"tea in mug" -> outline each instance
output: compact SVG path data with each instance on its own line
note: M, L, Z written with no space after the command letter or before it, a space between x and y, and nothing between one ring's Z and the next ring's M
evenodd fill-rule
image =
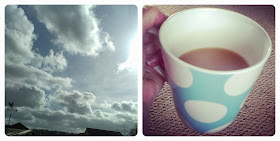
M226 49L218 48L203 48L199 49L196 49L185 53L178 58L182 60L185 62L198 67L211 70L224 71L229 71L243 69L249 67L249 66L245 59L238 54L232 51Z

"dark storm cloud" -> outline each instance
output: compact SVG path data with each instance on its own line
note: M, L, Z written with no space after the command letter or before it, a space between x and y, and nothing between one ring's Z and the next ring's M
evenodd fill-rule
M113 43L110 38L110 35L102 30L99 26L100 22L95 16L92 6L34 6L35 10L37 11L38 19L45 24L48 30L56 36L54 43L60 44L65 50L71 53L76 54L87 55L91 55L98 56L99 52L105 49L110 49L108 50L115 51L115 47Z

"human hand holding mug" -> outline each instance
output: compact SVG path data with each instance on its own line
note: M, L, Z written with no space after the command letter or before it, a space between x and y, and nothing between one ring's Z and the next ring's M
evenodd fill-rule
M160 91L165 81L166 81L164 77L157 72L154 68L154 67L161 66L163 67L162 56L161 57L160 45L158 37L149 31L154 28L158 29L161 25L166 19L167 17L162 13L155 7L148 7L143 9L143 64L143 131L144 135L147 135L148 124L148 120L147 120L150 107L151 107L152 103L157 95Z

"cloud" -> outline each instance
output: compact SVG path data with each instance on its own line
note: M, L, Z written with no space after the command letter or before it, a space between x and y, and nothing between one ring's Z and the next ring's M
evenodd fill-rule
M62 48L67 51L74 54L86 55L90 56L91 55L96 56L102 51L106 49L112 51L116 50L109 34L103 31L100 27L100 22L95 16L93 10L94 8L90 6L33 6L37 12L37 16L40 21L45 24L47 29L56 36L54 43L61 45Z
M34 56L32 51L31 50L33 45L33 41L36 39L36 35L32 32L34 32L34 28L33 24L29 21L24 12L23 9L13 5L8 5L10 6L6 6L5 13L5 48L6 48L5 52L5 56L7 61L11 61L17 63L22 63L29 62Z
M29 84L17 83L6 83L5 91L7 94L5 98L6 103L5 104L7 107L8 103L9 102L13 102L15 107L16 105L17 107L21 106L25 106L27 107L36 108L43 107L46 103L45 95L45 91L42 90L35 86L27 85Z
M104 101L100 103L100 107L105 108L110 108L110 103L109 105L108 101L104 100Z
M32 32L34 32L34 28L33 24L29 21L24 12L22 8L15 6L10 5L6 6L5 25L5 75L6 81L24 83L48 90L52 88L72 87L72 79L53 76L50 73L57 71L63 71L67 66L67 60L64 58L63 53L55 53L51 50L48 56L44 57L32 51L33 42L36 40L36 35Z
M111 105L111 109L112 108L117 111L128 112L132 113L136 113L137 111L137 104L136 102L126 101L122 101L124 102L119 103L121 102L115 102Z
M66 91L58 90L60 91L55 92L55 94L51 95L50 98L53 102L55 102L64 107L67 112L81 114L91 114L92 112L91 106L95 101L96 97L91 93L86 92L82 92L76 91L76 90L71 93Z
M121 121L123 121L125 123L131 123L132 124L136 122L133 122L137 120L137 117L136 116L132 116L128 114L116 114L115 116Z
M63 71L67 66L67 60L64 58L63 53L63 52L58 53L54 53L53 49L52 51L51 49L50 52L48 56L44 57L43 57L39 54L35 53L35 57L32 61L32 64L38 68L40 68L42 70L50 73Z
M116 69L115 74L117 74L124 71L124 70L133 71L137 70L138 64L139 64L138 62L139 58L141 58L139 54L139 43L136 36L138 34L136 34L134 38L131 40L129 50L129 55L126 61L118 64L117 71Z
M13 113L11 119L11 124L15 123L20 122L27 126L29 128L35 128L53 130L63 131L75 133L80 133L84 132L86 128L92 128L105 130L116 131L120 131L120 126L126 126L128 129L133 127L137 123L137 118L133 118L129 115L113 114L109 113L105 113L101 111L96 111L91 115L81 115L60 110L56 111L48 108L37 108L21 107L17 107L18 111ZM7 119L9 113L6 112L6 121ZM101 115L98 117L96 117L97 114Z
M100 110L95 110L94 113L96 118L104 118L109 116Z
M5 76L6 80L5 81L19 82L37 86L37 87L49 90L52 88L72 87L72 79L68 78L69 77L64 78L60 77L55 77L48 73L37 68L31 66L27 66L22 64L18 64L8 63L6 61L5 68Z
M61 71L65 69L67 65L67 61L64 57L62 52L58 53L54 53L53 50L50 50L50 54L48 56L44 57L32 51L33 43L37 38L37 35L34 34L34 28L33 24L29 21L24 12L22 8L12 5L6 6L5 29L5 58L7 63L24 64L31 64L47 72Z

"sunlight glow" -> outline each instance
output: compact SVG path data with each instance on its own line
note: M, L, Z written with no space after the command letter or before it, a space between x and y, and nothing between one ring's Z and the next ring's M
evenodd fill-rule
M118 65L118 69L116 73L118 73L126 69L129 71L137 70L138 64L138 60L140 56L139 49L139 41L136 35L138 34L135 34L134 39L133 37L130 43L129 54L129 55L128 59L124 62Z

